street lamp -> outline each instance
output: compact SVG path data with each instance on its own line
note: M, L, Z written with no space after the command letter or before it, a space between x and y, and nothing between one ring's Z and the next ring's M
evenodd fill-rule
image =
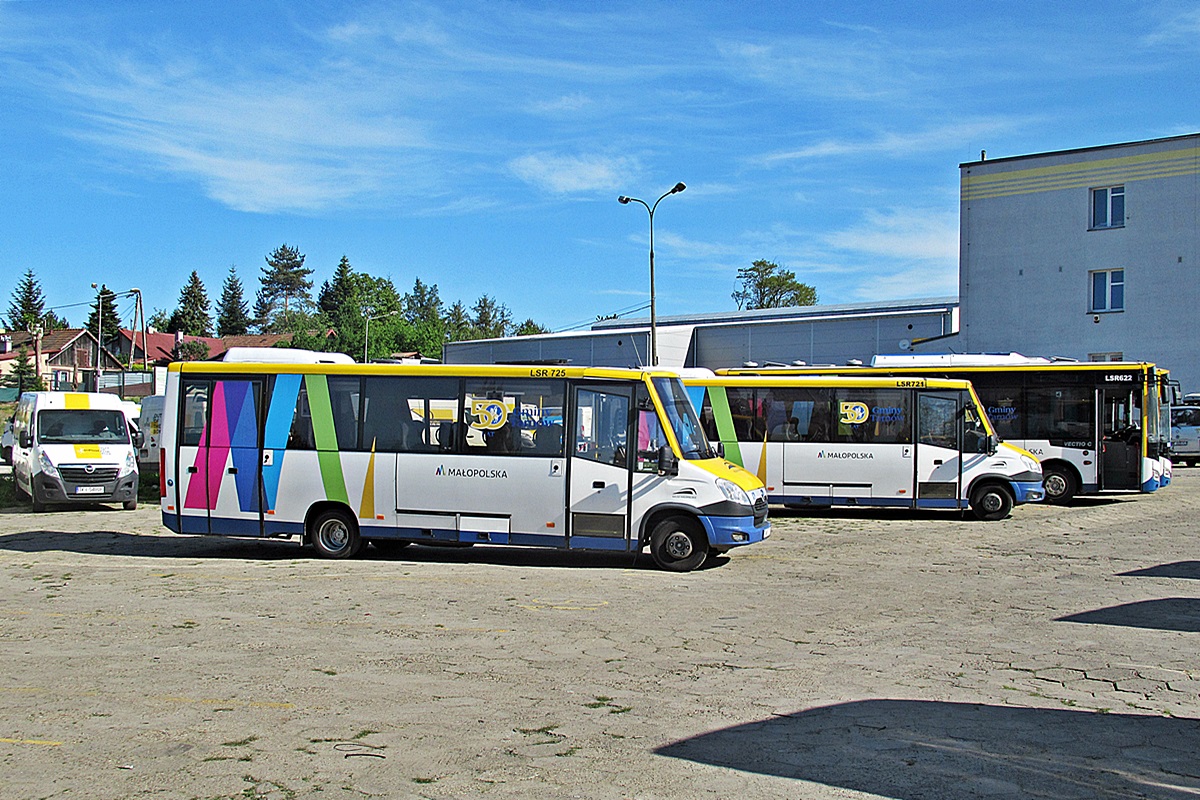
M655 283L654 254L654 232L653 223L655 210L659 202L667 196L681 192L686 188L684 183L678 182L675 186L661 196L651 205L640 199L622 195L618 197L618 202L624 205L634 202L641 204L646 208L649 214L649 263L650 285L650 321L651 343L651 366L658 367L658 361L656 327L656 306Z
M364 355L363 364L368 363L369 322L373 320L377 320L392 316L401 313L399 309L373 316L370 315L370 309L364 309L363 315L366 320L364 334Z
M92 283L90 287L97 290L97 356L95 365L96 373L96 392L101 391L102 359L103 355L102 344L103 300L103 293L100 287L96 283Z

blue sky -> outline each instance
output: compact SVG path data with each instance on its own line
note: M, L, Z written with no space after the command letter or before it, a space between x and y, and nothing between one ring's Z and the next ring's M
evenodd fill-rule
M689 188L662 201L654 217L659 315L732 310L737 269L765 257L816 287L821 303L848 303L957 294L959 162L998 157L1169 136L1200 131L1200 6L1192 0L1153 2L676 3L466 2L111 2L0 0L0 312L26 268L33 269L51 305L80 325L96 283L143 290L148 311L174 308L190 271L197 270L214 305L230 266L235 264L252 303L265 255L284 242L305 253L318 287L345 254L355 269L391 279L403 293L418 277L468 306L483 293L557 331L648 303L648 216L642 206L617 204L622 193L652 201L680 180Z

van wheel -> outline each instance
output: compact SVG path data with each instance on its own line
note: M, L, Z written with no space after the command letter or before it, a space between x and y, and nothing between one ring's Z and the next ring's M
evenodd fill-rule
M359 551L363 543L356 522L344 512L336 509L323 512L314 519L310 528L310 540L321 557L332 559L348 559Z
M680 517L670 517L657 524L652 533L650 543L651 554L656 564L664 570L683 572L691 571L700 566L708 556L708 542L697 522Z
M972 511L978 519L985 521L995 521L1004 519L1009 515L1013 506L1013 498L1007 490L998 484L989 484L979 488L974 492L970 503Z
M138 505L138 501L135 497L135 499L128 500L123 502L123 509L129 511L133 511L137 509Z
M1059 466L1044 467L1043 482L1046 502L1056 504L1066 504L1074 497L1078 489L1075 477L1067 468Z
M32 503L32 509L34 513L41 513L46 511L46 504L37 497L36 489L31 492L30 496Z

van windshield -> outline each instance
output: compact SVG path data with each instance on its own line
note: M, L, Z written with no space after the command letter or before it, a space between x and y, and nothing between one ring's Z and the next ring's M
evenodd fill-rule
M43 444L109 443L114 442L128 443L130 440L128 428L124 414L118 410L68 409L70 410L46 410L38 413L38 441Z

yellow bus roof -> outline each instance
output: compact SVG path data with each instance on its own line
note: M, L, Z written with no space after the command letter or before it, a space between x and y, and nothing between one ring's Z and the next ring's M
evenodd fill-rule
M768 375L731 375L723 374L710 378L685 378L684 383L691 386L764 387L778 386L797 387L869 388L922 388L956 390L967 390L970 386L970 381L963 379L953 379L919 376L844 376L779 374L773 373Z
M820 366L756 367L722 368L714 371L719 376L773 375L817 375L834 376L857 375L888 375L901 374L908 375L1010 372L1079 371L1107 371L1136 370L1144 372L1154 368L1157 372L1166 372L1151 362L1055 362L1046 364L968 364L958 365L946 364L930 365L860 366L844 366L828 365Z
M639 381L647 376L657 378L678 378L674 372L655 369L524 365L364 364L234 362L208 361L172 362L167 370L187 375L222 374L228 375L283 374L317 374L363 376L402 376L512 378L544 378L603 379L623 381Z

